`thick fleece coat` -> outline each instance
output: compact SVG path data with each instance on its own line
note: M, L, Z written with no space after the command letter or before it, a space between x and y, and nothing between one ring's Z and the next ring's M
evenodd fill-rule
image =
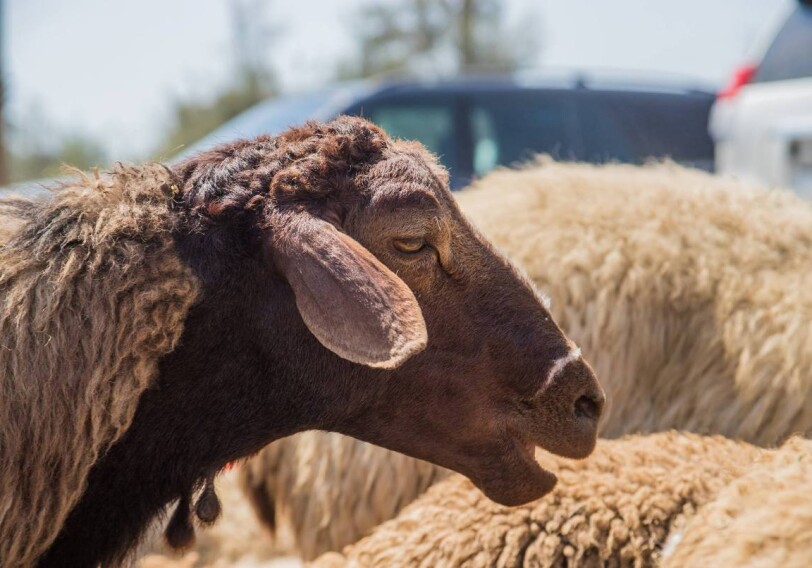
M743 476L733 482L712 501L705 505L683 530L677 531L670 538L664 553L663 567L712 566L716 568L736 568L744 566L752 568L806 568L812 565L812 440L791 439L772 458L768 456Z
M177 188L168 172L160 166L139 168L122 167L101 179L82 178L66 184L49 201L9 200L0 201L0 216L25 226L0 244L0 393L0 547L0 556L7 567L30 566L56 537L66 517L83 492L90 467L130 426L140 395L156 378L158 358L172 350L181 335L184 319L198 292L196 277L180 261L169 238L171 223L167 205Z
M338 434L309 431L272 445L242 466L239 473L243 487L264 526L275 527L277 518L286 520L279 529L293 535L294 547L290 552L306 551L309 559L331 549L327 543L351 543L380 523L393 517L409 502L401 502L397 496L410 496L409 501L449 474L449 470L393 452L389 453L382 460L381 449ZM364 482L349 472L364 472ZM337 522L332 511L340 511L342 522ZM275 503L274 497L279 495L287 497Z
M812 206L787 192L754 187L666 163L646 166L564 164L543 160L522 170L498 170L457 195L463 209L479 227L552 298L551 313L592 362L609 398L601 435L608 437L676 428L707 434L719 433L761 445L776 444L795 432L812 433L812 288L807 281L812 271ZM318 432L277 441L244 470L249 496L267 520L270 513L279 525L292 527L305 559L352 543L412 500L444 472L429 464L406 464L402 457L351 439Z
M319 567L485 567L650 566L658 561L663 544L672 530L681 527L703 505L770 451L723 438L670 432L601 441L591 459L579 462L543 456L563 481L551 495L517 509L499 506L482 497L465 479L455 475L436 485L390 521L376 528L370 536L344 549L343 554L327 553L313 564Z

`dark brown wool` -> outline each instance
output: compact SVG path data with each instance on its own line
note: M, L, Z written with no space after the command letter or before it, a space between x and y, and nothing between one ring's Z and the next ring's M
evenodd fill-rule
M158 359L176 347L189 308L197 296L198 284L190 269L179 259L172 243L173 218L167 208L177 179L161 165L137 168L121 167L101 181L85 178L63 185L49 201L6 200L0 203L3 215L21 220L22 228L0 247L0 444L0 486L0 563L4 566L30 566L55 538L68 514L82 496L90 468L127 429L133 419L139 397L158 375Z

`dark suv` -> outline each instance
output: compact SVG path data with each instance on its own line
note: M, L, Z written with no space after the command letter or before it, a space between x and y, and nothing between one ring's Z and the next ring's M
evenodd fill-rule
M189 148L183 155L238 137L251 137L263 132L274 134L287 127L311 118L326 120L341 114L361 115L380 125L392 136L420 141L439 156L452 175L452 188L459 188L499 165L508 165L523 161L538 153L547 153L559 159L593 162L615 161L637 163L651 157L666 157L709 170L713 168L714 149L707 131L708 113L715 96L711 92L658 85L603 84L580 77L542 80L486 77L424 82L416 81L344 84L322 92L271 100L247 111Z

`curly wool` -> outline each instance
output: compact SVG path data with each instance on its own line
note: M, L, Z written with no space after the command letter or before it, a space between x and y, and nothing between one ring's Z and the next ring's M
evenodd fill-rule
M609 397L601 435L614 438L626 433L663 431L672 428L744 439L759 445L772 445L797 432L812 434L812 340L812 289L805 281L812 270L812 206L787 192L753 187L668 163L643 166L565 164L543 160L522 170L497 170L457 196L467 216L552 298L552 314L589 360ZM314 432L278 441L265 450L250 469L255 481L265 472L265 492L248 492L259 509L275 507L277 524L293 528L301 555L309 560L326 550L337 550L358 539L422 493L430 480L442 478L444 471L349 438ZM312 456L307 468L281 456ZM366 498L368 486L375 487L374 498Z
M67 516L84 491L88 472L97 459L129 428L140 396L156 377L158 358L172 350L180 337L185 316L197 297L198 282L173 250L171 203L176 186L173 176L162 166L120 167L98 179L84 177L63 185L46 200L0 199L0 216L19 225L0 247L0 425L0 564L6 567L31 566L55 538Z
M306 551L308 560L333 549L332 543L350 544L382 522L392 518L410 501L436 482L450 475L450 471L430 463L393 452L381 459L380 448L334 433L309 431L273 444L240 468L241 483L262 522L269 527L275 527L276 518L287 520L282 530L295 536L296 551ZM353 475L337 475L337 472L363 472L360 479ZM343 522L335 522L333 510L340 510ZM408 501L402 503L397 496L409 496ZM287 497L277 502L273 498L280 495ZM328 503L333 509L320 506Z
M717 568L737 568L743 566L754 568L806 568L812 565L812 440L791 439L775 454L774 458L756 466L749 472L732 483L712 501L703 507L684 529L675 533L669 540L662 564L664 568L679 568L687 566L713 566Z
M390 521L376 528L370 536L345 548L342 554L328 553L314 562L313 567L389 567L406 566L469 567L502 566L506 567L537 566L559 567L574 566L649 566L658 561L663 543L674 528L684 526L687 518L769 451L723 438L668 432L600 441L593 456L581 462L544 455L542 462L558 475L560 481L552 493L532 503L515 508L500 506L488 500L468 481L457 474L435 486Z

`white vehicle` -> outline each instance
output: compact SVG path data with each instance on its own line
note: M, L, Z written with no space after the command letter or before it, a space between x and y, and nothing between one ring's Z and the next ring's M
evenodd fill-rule
M812 200L812 0L800 0L772 40L758 64L746 66L736 71L730 85L720 93L711 113L710 132L716 144L716 168L719 173L767 184L793 188L800 195Z

